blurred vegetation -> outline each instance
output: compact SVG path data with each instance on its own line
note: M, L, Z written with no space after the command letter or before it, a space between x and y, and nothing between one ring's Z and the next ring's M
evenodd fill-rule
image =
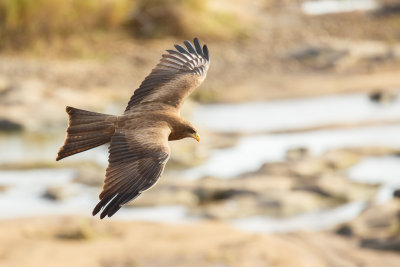
M220 101L221 99L220 95L219 94L215 89L207 87L203 88L201 89L203 90L197 90L192 93L191 98L201 103L215 103Z
M175 36L189 38L194 36L225 39L233 37L243 36L245 32L234 17L235 16L226 13L212 11L208 8L207 1L202 0L77 0L0 0L0 44L0 48L21 49L38 42L46 43L56 40L65 39L72 36L84 38L100 32L104 33L121 32L143 38L157 38L165 36Z
M218 39L229 39L235 37L245 37L245 29L241 26L233 15L223 12L210 10L206 0L139 0L135 9L132 24L132 29L136 35L143 37L160 37L172 35L190 39L194 36Z
M66 37L75 34L84 34L93 31L114 29L120 26L129 19L130 10L133 8L133 1L129 0L35 0L0 0L0 40L1 38L0 48L7 46L12 46L15 48L21 48L39 39L49 41L56 37Z
M77 217L71 217L62 222L54 231L53 236L54 238L62 240L77 241L89 241L97 238L118 237L120 236L119 232L113 228L107 227L109 226L95 224L93 221L87 218Z

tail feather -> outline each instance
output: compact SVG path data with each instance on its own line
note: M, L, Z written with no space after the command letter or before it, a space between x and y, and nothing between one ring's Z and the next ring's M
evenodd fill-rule
M116 116L104 114L82 110L71 107L67 107L66 110L69 115L69 125L67 131L67 136L63 145L58 152L57 161L74 154L82 152L109 142L115 131L115 124L117 120Z

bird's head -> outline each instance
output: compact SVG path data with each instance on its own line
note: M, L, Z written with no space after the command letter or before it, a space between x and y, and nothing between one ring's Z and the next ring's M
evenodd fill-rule
M185 129L185 136L188 137L192 138L198 141L199 143L200 141L200 136L195 128L191 125L187 125L187 127Z

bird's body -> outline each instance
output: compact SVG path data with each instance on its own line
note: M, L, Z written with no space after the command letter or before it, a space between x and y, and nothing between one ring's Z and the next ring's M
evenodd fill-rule
M109 160L104 187L100 195L100 201L93 211L94 216L104 207L100 217L111 216L120 209L122 205L130 201L155 184L164 169L165 165L169 158L170 152L168 141L179 140L187 137L191 137L199 141L199 135L191 123L183 119L180 115L180 109L184 101L194 89L200 85L205 78L209 65L209 54L206 46L201 47L199 41L195 37L193 46L190 42L184 41L187 49L175 44L176 50L167 50L169 54L164 54L160 62L145 79L130 100L124 114L117 116L98 113L67 107L67 112L70 118L66 139L63 146L59 149L57 160L92 148L110 142L109 153Z

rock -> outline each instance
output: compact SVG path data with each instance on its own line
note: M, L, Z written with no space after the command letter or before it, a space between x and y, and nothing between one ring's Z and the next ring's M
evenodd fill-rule
M337 201L333 199L326 197L320 195L315 193L303 191L292 191L278 194L273 196L280 202L279 212L278 216L283 217L295 216L302 213L320 210L333 207L337 205Z
M290 177L292 174L288 167L288 163L275 162L273 163L264 163L260 168L260 169L254 172L248 173L243 176L248 175L250 176L255 175L259 175L259 176L263 175L272 176L283 176Z
M228 219L241 218L249 216L263 216L286 217L294 216L302 213L325 208L333 206L333 203L328 198L324 198L312 193L298 191L300 192L267 192L262 195L259 194L255 196L249 194L237 195L231 198L215 201L209 201L202 205L196 206L189 210L191 214L208 218L217 219Z
M260 208L257 203L253 197L242 196L234 199L229 199L221 201L206 203L208 204L198 206L191 209L189 211L190 214L196 216L200 216L205 218L223 220L238 218L246 217L256 215L261 213Z
M334 172L337 170L345 169L355 164L359 161L359 157L355 153L337 150L329 152L319 157L307 157L306 154L301 155L302 152L297 151L289 152L292 159L287 162L279 163L264 163L261 168L252 174L258 174L284 176L311 177L315 177Z
M0 185L0 193L3 193L9 190L10 188L10 186L8 185Z
M378 189L376 186L353 182L346 177L342 175L334 174L324 174L315 181L314 186L327 195L340 201L356 201L362 199L373 199Z
M57 229L58 230L54 233L54 237L58 239L67 240L74 241L72 240L77 240L81 241L86 240L90 240L94 238L99 236L104 235L104 233L99 231L96 227L94 227L93 223L85 219L81 219L73 221L71 219L67 219L68 223L68 224L61 228Z
M308 148L304 147L299 147L295 148L291 148L286 151L286 158L288 161L292 161L304 159L304 158L309 156L309 152Z
M0 118L0 132L4 132L8 133L13 132L19 132L23 130L23 126L20 124L4 118Z
M11 83L5 78L6 77L0 76L0 96L5 92L11 87Z
M101 170L93 168L86 168L84 169L79 169L77 173L73 181L73 182L83 184L89 186L94 186L98 187L102 186L105 178L104 174L104 170Z
M172 189L165 186L161 186L160 188L153 188L147 191L134 201L130 202L126 206L136 207L143 206L148 206L169 205L182 205L188 207L192 207L198 205L198 198L193 192L179 189Z
M335 150L336 151L340 151L346 153L350 153L358 157L363 158L361 157L380 156L388 156L398 154L400 155L400 150L395 148L388 147L368 146L364 146L362 147L358 147L350 148ZM329 151L328 154L330 153Z
M143 194L138 198L131 202L126 204L126 206L131 207L146 206L169 205L182 205L188 207L196 206L198 203L198 199L193 190L194 190L193 181L191 181L169 177L168 176L161 179L156 186L152 187Z
M313 158L315 159L311 159L294 162L294 163L289 165L288 167L292 174L297 176L304 177L313 177L318 176L325 172L330 171L326 163L322 160L318 158Z
M246 190L234 189L230 188L222 189L214 188L216 189L208 188L201 187L194 190L194 191L198 199L200 204L204 204L209 202L213 202L222 200L231 199L237 197L239 197L245 195L250 195L254 196L255 194L254 192Z
M397 200L391 200L393 201L383 204L379 205L375 205L368 208L363 212L356 218L349 223L352 229L355 236L364 240L380 240L388 238L394 235L398 235L399 231L399 216L400 208Z
M199 199L199 206L194 207L189 211L194 215L217 219L227 219L238 218L255 215L263 215L283 217L296 215L301 213L333 206L337 204L336 200L321 196L313 192L297 191L292 191L293 181L288 177L280 177L254 176L252 177L215 181L218 179L209 178L199 180L193 189Z
M389 238L381 239L362 239L360 243L361 247L373 249L381 250L400 251L400 236L394 236Z
M353 235L353 231L351 226L347 224L345 224L341 226L336 230L337 235L338 234L344 236L349 237Z
M388 104L395 101L398 97L398 92L393 90L391 91L389 90L377 89L375 90L369 94L369 99L373 102L377 103L378 104Z
M292 179L288 177L280 176L252 175L254 176L250 176L232 179L205 178L197 180L197 181L191 185L193 186L191 190L196 191L224 192L223 195L228 196L228 195L233 196L249 194L264 194L269 191L287 191L291 189L293 185Z
M236 145L239 138L240 138L240 134L234 133L210 133L202 130L201 132L206 134L204 139L205 143L202 140L202 145L206 145L207 146L211 149L222 149L232 147Z
M287 176L274 176L258 175L253 176L249 176L241 178L232 179L226 182L232 187L240 189L253 191L261 194L265 194L265 192L272 191L278 192L289 191L293 188L294 182L292 178Z
M339 170L346 169L354 165L360 161L360 156L353 152L345 150L333 150L326 152L323 156L322 154L322 158L328 166L332 169Z
M400 13L400 4L398 3L385 3L381 4L379 9L372 13L375 15L378 16L382 16L399 15Z
M43 197L50 200L56 201L60 201L64 200L70 195L66 190L64 187L58 186L56 187L50 187L46 189L42 196Z
M293 58L305 66L317 69L322 69L331 68L335 66L339 61L348 56L349 52L347 48L332 47L328 45L324 44L316 44L314 45L305 45L289 53L289 57Z
M167 165L171 169L177 169L193 167L198 165L205 161L208 157L210 152L210 148L203 146L199 146L196 141L190 138L189 138L178 141L180 142L170 142L171 150L173 151Z

